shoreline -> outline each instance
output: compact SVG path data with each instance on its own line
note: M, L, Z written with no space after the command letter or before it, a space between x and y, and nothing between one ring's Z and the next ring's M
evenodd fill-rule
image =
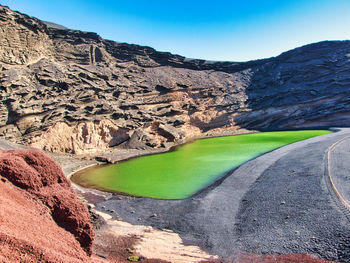
M196 245L184 245L180 235L168 229L161 229L155 228L141 224L132 224L120 218L112 216L101 209L96 208L94 204L112 199L115 194L90 188L85 188L74 183L70 178L76 172L99 164L97 161L83 165L79 161L79 159L75 159L75 167L70 166L70 171L67 175L75 192L86 204L89 208L90 213L96 214L100 225L102 219L102 225L95 229L95 240L94 244L96 257L101 257L108 251L114 252L124 248L115 248L111 247L108 240L114 242L117 240L128 240L132 246L127 248L130 251L134 251L133 254L138 256L145 257L149 259L164 260L173 263L181 263L185 262L192 263L199 263L203 261L209 261L218 259L218 256L209 254ZM99 200L93 203L92 199ZM165 239L167 242L163 243Z
M69 156L70 161L74 160L72 166L72 161L68 167L65 161L62 161L62 155L54 154L53 158L58 161L72 185L75 191L86 203L90 207L92 212L102 217L105 222L104 230L95 230L97 235L103 235L107 232L116 238L123 238L131 235L135 235L132 242L136 242L134 248L139 255L148 257L157 258L175 263L189 262L190 263L197 263L203 261L217 260L220 257L207 252L195 245L186 244L179 234L167 229L154 228L139 223L135 224L131 224L120 218L112 216L101 209L96 208L94 204L109 200L118 194L91 188L86 188L74 183L71 179L72 175L79 172L97 165L106 165L95 160L83 160L74 156ZM123 153L116 162L125 161L135 158L147 155L164 153L175 149L184 144L193 142L200 139L238 135L257 132L255 131L244 131L240 132L234 131L233 133L225 134L208 135L197 137L177 145L174 145L166 149L148 150L133 150L117 149L113 151L114 154ZM163 244L165 239L171 244L168 245ZM94 203L91 199L99 200ZM224 174L227 176L231 171ZM206 189L212 185L211 183Z
M261 218L240 221L241 205L248 204L242 201L254 197L246 194L257 184L263 184L263 189L272 187L271 182L265 184L262 176L269 167L278 164L278 160L282 158L285 160L292 153L294 157L301 149L304 151L316 144L322 149L334 138L342 136L350 131L332 133L293 143L264 154L239 166L217 185L209 188L199 194L183 200L162 200L146 198L136 198L117 194L107 201L97 202L96 209L104 212L114 217L135 225L144 225L159 229L167 228L179 234L184 244L194 244L211 255L217 255L227 258L247 247L253 249L252 244L256 244L257 240L241 244L236 239L237 233L235 229L240 225L248 224L247 229L255 229L252 225L259 224L259 220L268 220L269 215L261 215ZM286 242L294 242L295 231L299 232L300 223L290 228L286 239L282 239L278 251L283 254L290 253L310 253L302 244L294 250L290 250L282 245ZM266 243L266 251L261 248L253 248L258 253L271 253L276 252L271 243ZM298 189L292 189L292 193L285 191L289 197L299 200ZM284 196L279 198L267 202L274 207L273 203L279 205ZM289 215L299 214L292 206ZM275 220L279 220L279 213L270 215ZM222 235L233 235L229 239L222 240ZM288 166L292 173L295 168L293 163ZM300 175L303 179L304 168L300 168ZM265 227L261 227L255 231L267 231ZM284 180L294 180L293 177L286 176ZM276 191L280 195L284 195L284 191ZM249 239L250 235L239 237ZM322 150L316 153L322 156ZM309 187L305 186L305 191L308 191ZM302 221L307 225L308 220ZM277 228L282 226L276 223ZM323 243L316 246L322 247ZM255 208L259 211L263 212L263 210ZM322 162L320 157L317 161ZM325 199L329 197L324 194ZM304 202L303 206L309 204ZM307 155L311 158L315 157Z
M92 155L94 159L86 160L82 160L87 155L76 155L70 154L69 158L75 159L76 162L80 162L82 163L91 161L86 165L82 166L77 169L76 166L68 168L65 164L60 161L60 157L66 157L69 155L63 154L45 152L54 158L61 166L69 180L73 174L92 167L95 165L108 165L126 161L136 158L144 156L159 154L169 152L177 149L176 148L186 144L192 143L197 140L215 138L248 134L264 132L275 132L292 131L315 130L319 129L299 129L283 130L263 131L240 129L239 130L227 131L223 133L209 134L204 134L197 136L192 137L180 142L177 144L171 145L165 148L149 149L136 149L118 148L118 146L113 150L108 151L104 153L96 154ZM322 129L329 130L335 132L339 131L342 128L334 128L330 127L332 128ZM97 161L96 158L107 159L104 161ZM107 160L109 157L114 157L108 161ZM122 156L114 156L120 154ZM277 148L271 151L277 150ZM263 154L271 152L269 151ZM258 156L253 158L260 157Z
M144 198L144 196L134 195L126 193L105 189L105 188L93 185L94 186L84 186L79 184L80 176L85 171L90 169L94 169L95 166L105 166L119 163L128 161L137 158L145 156L161 154L167 152L176 151L177 148L182 146L186 144L191 144L198 140L203 140L213 138L227 137L246 134L261 133L256 131L250 131L246 132L239 133L232 135L219 135L207 137L206 136L199 138L187 141L177 145L172 146L166 149L154 150L145 150L145 152L130 156L124 159L122 158L118 159L118 161L111 163L106 163L96 162L94 166L94 164L85 166L80 169L73 171L68 175L71 182L80 188L84 189L85 192L88 192L89 190L96 191L107 194L116 195L123 195L138 198ZM209 189L214 188L218 185L234 172L238 168L248 162L260 157L261 156L296 142L292 142L287 144L286 144L259 154L249 159L238 165L233 167L219 175L213 180L208 183L200 189L188 197L176 199L164 199L165 200L181 200L195 197L199 195L203 192L205 192ZM77 175L76 180L74 180L70 177L73 175ZM327 129L332 132L336 132L337 130L331 129ZM282 131L269 131L272 132L284 132ZM152 198L162 200L164 198ZM299 129L298 131L302 131L305 129Z
M117 148L109 152L102 154L96 154L95 159L87 160L82 160L83 156L47 153L58 162L74 188L84 193L90 193L103 196L117 194L127 195L128 194L109 191L105 189L91 188L82 186L74 182L71 177L75 174L94 167L94 166L105 165L110 165L144 156L160 154L173 151L185 144L192 143L198 140L231 136L241 135L244 134L259 133L259 131L253 130L240 129L236 130L227 130L223 132L204 133L198 136L192 137L178 143L165 148L149 149L129 149ZM226 172L216 180L203 188L205 189L217 181L225 177L237 167ZM97 161L98 157L111 161L105 162ZM67 166L65 161L61 159L70 158L69 166ZM198 191L195 195L204 189Z

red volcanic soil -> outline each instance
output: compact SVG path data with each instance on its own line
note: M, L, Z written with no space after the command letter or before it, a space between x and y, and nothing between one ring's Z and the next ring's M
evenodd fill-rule
M19 150L17 151L0 151L0 158L0 262L90 262L89 254L91 255L94 235L90 221L88 210L75 194L70 186L70 183L64 175L60 167L51 159L39 150Z

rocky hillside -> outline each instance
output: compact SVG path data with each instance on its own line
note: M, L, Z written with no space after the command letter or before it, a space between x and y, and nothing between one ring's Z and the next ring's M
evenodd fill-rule
M168 53L158 52L151 48L105 40L94 33L65 29L10 10L0 5L0 88L1 92L0 117L0 134L3 138L56 152L85 153L94 152L122 144L126 147L164 147L199 135L205 132L222 132L226 130L247 129L267 130L337 126L349 125L350 115L350 41L337 41L316 43L289 51L274 58L242 63L209 61L189 59Z

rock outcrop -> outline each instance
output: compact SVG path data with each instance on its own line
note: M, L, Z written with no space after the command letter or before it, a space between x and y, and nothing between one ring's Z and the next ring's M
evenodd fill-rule
M57 122L46 131L42 133L42 134L32 138L30 142L31 146L37 147L47 151L78 154L87 153L106 150L129 139L128 130L127 128L121 128L117 126L110 120L102 120L93 122L92 121L76 123L70 125L64 122Z
M267 130L324 127L348 125L350 118L350 41L329 41L309 45L286 52L277 57L243 63L227 62L216 62L192 59L157 51L149 47L107 41L94 33L66 29L48 24L36 19L0 6L0 117L0 136L15 142L30 144L53 151L79 153L98 151L123 143L128 147L164 147L168 143L176 144L176 140L184 140L215 129L250 129ZM72 135L62 138L63 144L47 138L59 130L68 130ZM108 135L101 135L101 128L97 128L99 122L110 122L112 130L107 131ZM89 136L82 135L82 126L89 126ZM82 146L81 142L92 139L90 145ZM159 129L151 129L158 125Z
M90 262L88 255L91 255L94 235L90 221L88 210L78 198L72 189L68 180L64 175L60 167L51 159L39 150L11 150L0 152L0 243L0 262Z

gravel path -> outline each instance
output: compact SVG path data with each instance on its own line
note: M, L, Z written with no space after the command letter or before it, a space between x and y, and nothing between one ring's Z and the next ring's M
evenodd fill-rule
M335 144L333 146L329 151L328 157L329 167L330 165L329 172L330 180L332 181L334 190L340 195L340 199L345 203L345 207L350 211L350 137L345 137L339 141Z
M350 262L350 224L347 212L333 193L327 180L327 153L330 146L339 140L350 135L350 129L342 129L341 131L292 144L268 153L248 162L237 169L229 176L193 197L183 200L157 200L146 198L138 198L115 195L112 199L96 204L98 208L131 223L171 229L179 233L185 243L198 245L212 254L216 254L228 258L236 256L239 252L266 253L303 253L314 254L323 258L346 262Z

